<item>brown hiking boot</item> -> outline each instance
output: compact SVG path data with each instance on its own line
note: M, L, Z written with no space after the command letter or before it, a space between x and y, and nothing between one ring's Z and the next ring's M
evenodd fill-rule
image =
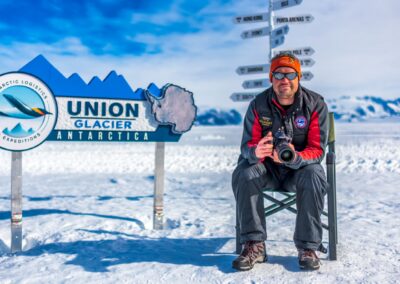
M298 253L299 265L301 269L308 270L316 270L320 268L320 261L314 250L308 249L298 249Z
M245 244L243 249L241 253L232 263L232 267L238 270L243 271L252 269L255 263L261 263L267 261L267 257L266 252L265 245L264 241L247 241Z

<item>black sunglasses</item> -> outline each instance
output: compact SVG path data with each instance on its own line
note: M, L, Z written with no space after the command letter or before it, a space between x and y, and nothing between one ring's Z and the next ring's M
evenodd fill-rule
M273 72L273 77L278 80L281 80L286 77L286 78L290 80L294 80L298 75L297 72L284 73L278 72Z

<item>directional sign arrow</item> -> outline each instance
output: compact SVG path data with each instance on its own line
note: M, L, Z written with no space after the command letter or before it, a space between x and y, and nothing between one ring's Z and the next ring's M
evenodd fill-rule
M233 22L236 24L250 23L254 23L261 22L269 21L269 14L267 13L261 13L259 14L247 15L241 16L237 16L233 18Z
M311 56L316 51L311 47L301 47L299 48L294 49L282 50L274 51L274 56L278 54L284 53L288 53L292 54L296 56Z
M304 14L306 15L300 15L288 17L280 16L275 16L274 19L274 24L278 25L281 24L298 24L311 23L314 19L314 17L313 16L309 14Z
M285 37L283 36L278 37L272 38L271 45L271 47L272 49L277 47L283 44L285 40Z
M236 92L238 93L233 93L230 97L232 101L237 102L245 101L249 101L255 98L257 94L260 94L257 92L246 93L244 92Z
M255 37L268 36L270 28L268 27L263 27L265 28L261 28L249 30L244 31L241 35L242 39L254 38Z
M278 10L291 7L293 6L300 5L302 2L302 0L278 0L273 2L273 10Z
M286 35L287 34L289 30L289 26L287 25L283 26L282 26L273 30L272 33L272 37L278 37L284 35Z
M265 88L270 86L270 84L269 80L265 79L257 79L255 80L247 80L243 82L242 86L244 89L259 88Z
M237 74L241 75L250 74L255 74L268 73L270 68L270 65L268 64L262 64L258 65L255 65L241 66L236 69Z
M315 61L311 58L302 58L304 59L300 59L300 63L302 67L312 67L315 63Z
M309 71L304 71L306 72L302 72L302 76L301 80L304 81L309 81L315 76Z

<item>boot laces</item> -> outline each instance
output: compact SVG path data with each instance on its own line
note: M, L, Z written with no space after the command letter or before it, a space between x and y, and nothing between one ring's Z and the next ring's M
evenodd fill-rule
M249 257L252 260L256 258L262 250L263 248L263 242L253 241L247 241L241 254L241 256L245 257Z

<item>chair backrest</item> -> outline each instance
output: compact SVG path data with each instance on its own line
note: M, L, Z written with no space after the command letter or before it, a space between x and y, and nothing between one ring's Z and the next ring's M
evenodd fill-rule
M329 112L328 115L328 152L334 153L335 151L335 131L334 118L334 114L333 112Z

